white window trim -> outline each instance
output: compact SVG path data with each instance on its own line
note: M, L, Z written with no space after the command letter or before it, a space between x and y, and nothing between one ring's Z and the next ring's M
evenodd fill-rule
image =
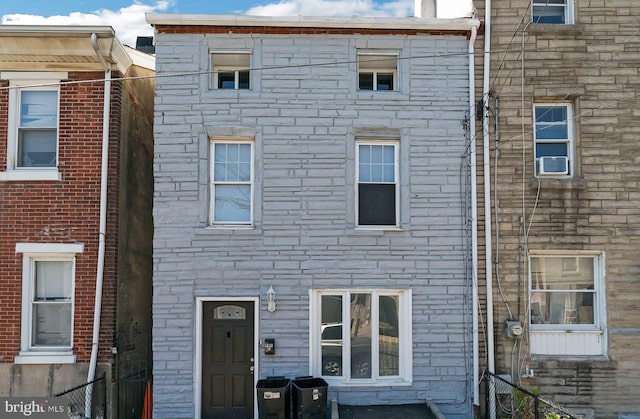
M398 69L399 55L398 53L376 52L357 52L357 58L358 66L357 70L358 76L358 91L363 92L370 92L374 91L387 92L398 92L399 90ZM396 59L396 67L394 68L377 67L369 68L360 68L360 57L365 57L367 56L388 56ZM393 90L377 90L377 73L393 73ZM364 90L359 88L360 73L373 73L373 90Z
M0 181L61 181L61 176L58 170L59 160L59 137L60 109L59 103L60 99L60 92L59 83L64 79L68 79L68 73L64 72L1 72L0 79L9 80L9 101L8 118L6 170L0 173ZM48 168L21 168L16 166L18 133L18 129L20 113L18 109L19 103L19 91L31 87L38 90L56 90L58 94L58 125L56 129L56 167Z
M573 14L574 6L574 0L564 0L564 18L565 22L560 24L552 24L555 25L565 25L574 24L574 12ZM531 13L532 22L535 23L533 11L535 7L551 7L556 8L562 6L553 4L550 5L546 3L546 0L533 0L531 7ZM540 24L551 24L549 23L537 23Z
M355 162L355 221L356 229L361 230L396 230L400 229L400 186L399 153L399 141L393 140L384 140L356 139ZM359 187L360 183L359 178L359 145L390 145L394 146L394 168L395 190L395 225L360 225L359 220Z
M83 253L84 245L80 243L67 244L49 243L17 243L15 252L23 254L22 283L21 344L20 352L15 358L15 364L56 364L75 363L76 357L73 353L74 316L75 306L75 258L78 253ZM31 294L33 290L32 266L35 260L48 260L69 261L73 262L72 275L71 342L70 347L31 347L31 335L32 315Z
M215 51L210 51L209 60L213 77L211 78L212 82L211 88L214 90L251 90L253 85L251 67L251 65L245 66L213 66L213 56L216 54L228 54L247 55L249 59L249 63L251 63L251 53L248 51L231 51L217 50ZM220 69L223 72L234 72L234 89L223 89L218 87L218 75ZM249 89L239 89L239 71L249 71Z
M254 225L255 187L255 140L252 138L226 138L216 137L210 139L209 152L210 154L209 169L210 176L209 189L210 200L209 205L209 226L216 228L252 228ZM249 220L245 222L241 221L235 222L228 221L222 222L215 222L215 194L214 192L216 184L225 184L225 182L214 182L214 146L218 143L226 144L230 143L245 144L250 144L251 148L251 157L250 182L228 182L228 184L250 184L250 215Z
M533 106L533 124L534 150L534 165L533 169L536 177L539 177L538 170L538 157L536 157L536 152L537 144L566 142L567 146L567 156L569 163L568 167L569 171L569 175L564 175L552 176L558 178L572 178L576 177L575 172L576 168L574 151L575 147L575 135L574 112L573 105L570 103L540 103L536 102ZM566 140L558 139L537 139L536 116L536 108L539 107L567 108L567 134L568 138Z
M551 324L531 324L530 312L528 312L528 323L532 349L531 355L556 356L560 357L567 356L582 356L570 350L570 347L565 347L566 351L559 353L554 353L550 350L546 350L540 353L535 353L536 339L546 339L560 343L564 337L575 338L582 338L586 341L592 341L594 345L599 345L588 350L590 356L607 356L607 329L606 306L606 287L605 256L604 252L596 251L530 251L528 256L529 270L529 301L532 291L531 258L536 257L558 257L562 258L575 257L593 257L594 261L594 324Z
M311 289L309 293L310 299L310 322L309 337L310 347L309 351L310 375L323 378L330 386L355 387L409 386L413 383L412 368L413 355L412 350L412 294L410 289ZM399 375L395 376L366 379L348 379L344 377L322 376L321 327L321 296L326 295L341 295L343 299L342 315L342 319L349 318L349 295L353 293L369 293L375 296L372 300L372 312L377 313L378 301L378 296L399 296ZM345 339L343 346L343 370L350 371L348 343ZM378 365L378 359L377 349L374 349L372 355L372 365ZM377 333L376 329L371 338L375 340ZM377 347L377 345L372 345L372 349Z

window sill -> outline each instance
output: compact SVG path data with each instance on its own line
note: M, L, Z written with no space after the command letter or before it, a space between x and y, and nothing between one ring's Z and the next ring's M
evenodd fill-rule
M330 377L325 376L321 377L332 387L387 387L394 386L392 387L405 386L411 386L412 384L410 381L401 379L402 378L391 380L380 380L376 381L372 380L354 380L350 381L342 380L331 379Z
M76 356L70 351L59 352L43 351L42 352L30 351L26 352L22 351L15 358L15 364L72 364L76 362Z
M531 23L527 30L529 33L540 34L550 34L573 33L578 34L583 32L583 28L581 24L539 24Z
M255 226L249 226L219 225L209 226L211 225L205 227L196 229L195 232L196 235L262 235L262 229Z
M559 190L582 190L586 189L586 181L582 178L552 178L538 177L534 177L529 180L528 184L530 188L535 189L539 187L546 189Z
M61 173L56 169L30 170L26 170L12 170L0 172L0 181L61 181Z
M406 231L404 229L397 227L387 227L389 228L383 227L378 228L372 227L371 228L365 227L355 227L355 228L347 230L347 236L382 236L386 233L391 232L397 232L401 233Z

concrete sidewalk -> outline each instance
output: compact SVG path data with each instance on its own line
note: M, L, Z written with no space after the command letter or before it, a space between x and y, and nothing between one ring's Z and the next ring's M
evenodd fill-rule
M335 411L337 410L339 419L444 419L444 417L434 405L430 405L426 404L385 405L376 405L358 406L338 405L336 410L334 406L332 419L335 419Z

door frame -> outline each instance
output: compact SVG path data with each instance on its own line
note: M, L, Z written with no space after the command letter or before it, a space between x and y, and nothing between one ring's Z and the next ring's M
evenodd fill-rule
M254 306L254 340L253 344L254 350L254 371L253 388L256 387L259 368L259 344L259 331L259 297L196 297L195 329L195 351L194 374L194 396L195 418L201 418L202 388L202 367L203 333L203 302L252 302ZM257 401L256 392L254 391L252 397L254 405L254 418L258 417Z

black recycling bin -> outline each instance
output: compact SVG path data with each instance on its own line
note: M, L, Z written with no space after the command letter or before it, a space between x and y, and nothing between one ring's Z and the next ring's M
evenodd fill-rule
M258 380L256 385L258 404L259 419L290 419L290 405L291 401L290 394L290 380L283 377L266 377L268 378Z
M293 419L327 419L327 393L328 385L325 380L321 378L305 377L298 377L292 381Z

